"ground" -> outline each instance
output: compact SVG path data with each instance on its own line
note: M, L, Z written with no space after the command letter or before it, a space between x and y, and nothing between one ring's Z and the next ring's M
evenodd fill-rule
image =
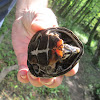
M95 96L92 92L92 91L96 84L100 84L100 70L97 70L94 66L91 61L91 57L93 56L90 55L86 52L85 52L80 62L80 67L78 73L74 76L70 77L67 79L66 80L67 85L68 83L69 89L71 94L70 95L72 99L73 100L95 100L94 97Z
M2 81L0 84L0 100L100 100L94 98L95 96L93 92L94 88L97 85L95 84L100 84L100 70L95 68L97 68L97 66L94 66L91 61L92 55L88 52L85 50L83 55L80 61L80 65L78 73L74 76L70 77L65 77L61 85L58 87L54 89L50 89L45 87L38 88L34 87L29 83L27 84L23 84L19 82L18 82L17 78L17 74L18 70L12 71L6 75L6 76ZM2 30L0 30L0 67L0 71L7 67L8 68L13 65L15 65L17 64L16 57L13 50L11 42L11 29L14 18L13 19L13 14L12 11L6 19L4 25L3 24Z

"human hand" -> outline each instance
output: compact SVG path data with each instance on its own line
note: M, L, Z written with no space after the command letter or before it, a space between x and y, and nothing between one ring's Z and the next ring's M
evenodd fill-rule
M64 75L49 79L38 78L32 75L29 71L27 65L27 55L28 45L33 35L38 31L42 29L48 28L51 27L56 27L58 26L55 15L53 13L50 9L46 8L41 9L35 10L35 12L32 10L27 10L23 12L23 14L16 19L13 25L12 32L12 42L15 53L17 57L19 68L19 70L17 76L18 80L23 83L27 83L29 82L34 86L39 87L43 85L48 86L46 87L52 88L56 87L60 85L63 79L63 77ZM78 63L72 70L65 74L65 76L71 76L75 74L78 70Z

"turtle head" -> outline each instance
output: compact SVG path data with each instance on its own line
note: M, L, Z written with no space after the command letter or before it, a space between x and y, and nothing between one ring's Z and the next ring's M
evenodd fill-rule
M72 55L74 55L80 53L80 48L78 48L78 47L66 44L64 44L63 53L63 58L65 59Z

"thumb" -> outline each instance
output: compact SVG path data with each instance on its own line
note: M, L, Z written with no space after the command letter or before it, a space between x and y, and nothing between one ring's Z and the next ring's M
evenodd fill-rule
M32 26L32 31L33 29L35 33L36 32L40 30L45 29L53 26L50 26L52 25L46 24L46 23L41 21L37 21L37 22L32 23L31 28Z
M31 29L35 31L33 32L36 32L40 30L52 27L57 27L58 25L56 17L53 12L49 9L47 8L48 9L43 9L38 12L36 12L35 17L32 22L31 25Z
M36 32L40 30L52 27L57 27L59 25L57 23L53 23L49 21L43 20L36 20L38 21L33 21L31 25L31 29L35 31L33 32Z

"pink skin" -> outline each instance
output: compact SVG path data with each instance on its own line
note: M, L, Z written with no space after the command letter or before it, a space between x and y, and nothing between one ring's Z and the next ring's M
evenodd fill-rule
M50 88L54 88L60 85L63 79L63 76L61 76L49 79L38 78L32 75L31 74L28 69L27 64L27 55L28 45L33 35L38 31L42 29L48 28L50 27L54 27L58 26L55 16L51 10L47 8L46 8L39 10L35 11L35 15L34 17L34 12L32 11L24 11L23 16L20 17L15 20L13 25L12 32L12 42L15 53L17 57L19 68L19 70L17 76L18 80L23 83L27 83L30 82L33 86L40 87L43 85L44 85ZM65 74L65 76L71 76L75 74L78 70L78 65L76 65L71 71Z

